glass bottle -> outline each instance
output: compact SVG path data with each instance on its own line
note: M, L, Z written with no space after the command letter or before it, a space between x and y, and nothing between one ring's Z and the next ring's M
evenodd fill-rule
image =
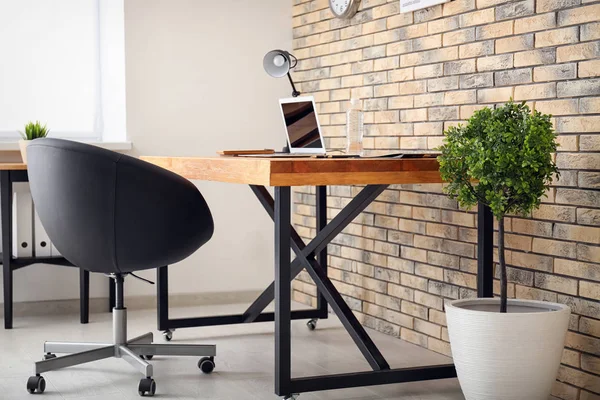
M362 155L363 149L364 121L364 115L361 107L361 103L359 99L352 99L351 102L350 107L347 112L346 139L347 139L346 154L353 155Z

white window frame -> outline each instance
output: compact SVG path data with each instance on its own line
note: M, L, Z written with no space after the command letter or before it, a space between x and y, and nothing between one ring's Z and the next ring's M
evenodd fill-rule
M124 0L95 0L98 11L96 28L98 32L97 52L97 77L95 85L96 97L96 106L93 132L63 132L51 129L51 137L89 142L106 143L110 147L122 149L127 149L131 147L127 137L126 128L125 56L124 7ZM20 138L18 131L0 131L0 150L11 150ZM124 146L118 146L120 142Z

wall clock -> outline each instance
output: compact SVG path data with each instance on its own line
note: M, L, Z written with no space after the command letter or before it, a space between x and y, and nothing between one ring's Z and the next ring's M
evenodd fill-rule
M336 17L344 19L348 19L353 17L356 13L360 4L360 0L329 0L330 8Z

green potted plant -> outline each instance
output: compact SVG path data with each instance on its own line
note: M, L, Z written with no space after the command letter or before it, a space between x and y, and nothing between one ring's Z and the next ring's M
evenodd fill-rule
M498 223L498 252L500 287L500 299L462 299L449 302L445 305L450 342L460 384L467 400L499 400L512 399L547 400L559 367L571 310L565 305L539 301L507 299L507 274L505 252L505 215L510 214L527 215L538 207L554 176L558 173L553 156L557 149L556 136L551 123L551 117L532 110L524 103L511 102L494 109L485 108L474 113L466 125L449 128L439 157L441 176L447 182L446 193L464 207L471 207L481 202L490 207Z
M48 136L49 130L46 124L42 125L39 121L34 122L30 122L25 125L24 131L18 131L22 138L19 142L19 145L22 157L24 163L27 164L27 147L29 143L33 140L40 138L44 138Z

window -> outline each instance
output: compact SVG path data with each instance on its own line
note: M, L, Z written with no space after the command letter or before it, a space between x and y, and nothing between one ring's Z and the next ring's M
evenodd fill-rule
M47 123L53 137L116 142L126 140L125 119L124 0L0 0L0 139L19 139L18 133L28 121L37 120Z

